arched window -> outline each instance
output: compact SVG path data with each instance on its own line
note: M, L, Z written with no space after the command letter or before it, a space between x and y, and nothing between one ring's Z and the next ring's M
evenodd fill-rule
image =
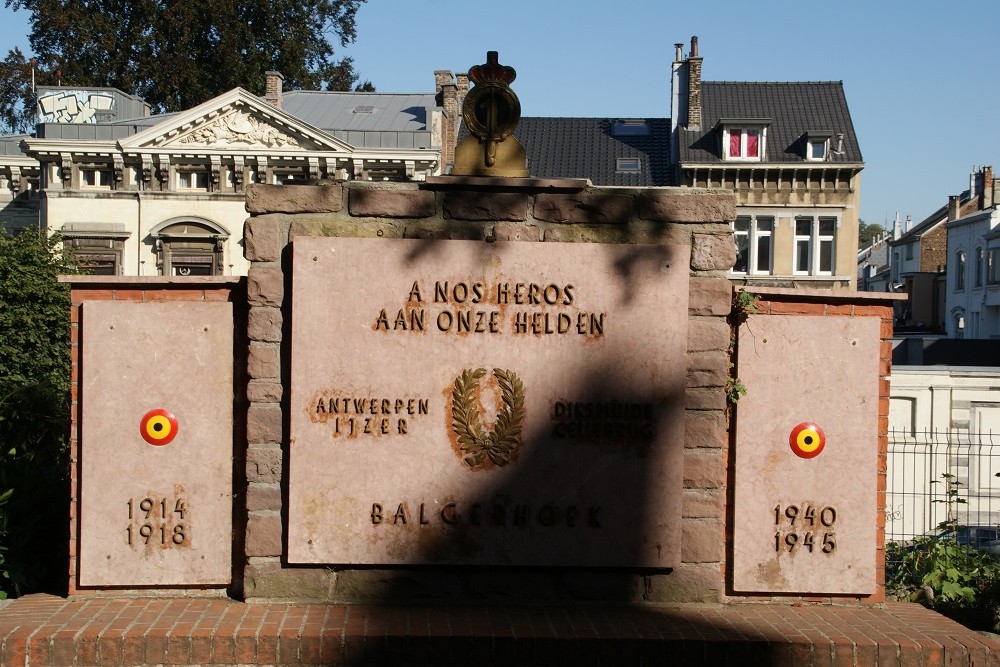
M176 219L165 222L153 229L150 234L156 246L158 270L161 275L176 276L223 275L225 242L229 237L229 233L220 226L207 220L187 219Z
M975 265L974 269L975 275L974 287L983 287L984 265L984 250L981 246L975 249Z
M955 290L962 290L965 288L966 258L966 252L961 250L956 253L956 262L955 285Z

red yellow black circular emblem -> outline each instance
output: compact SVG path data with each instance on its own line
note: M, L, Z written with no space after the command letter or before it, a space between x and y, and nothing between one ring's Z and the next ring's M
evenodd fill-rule
M825 434L822 428L816 424L811 422L804 422L795 426L792 430L789 437L789 444L793 452L799 457L808 459L816 457L822 452L825 446Z
M140 433L144 440L151 445L158 446L169 444L177 434L178 428L178 423L175 417L168 411L161 408L157 408L149 411L141 418L139 427Z

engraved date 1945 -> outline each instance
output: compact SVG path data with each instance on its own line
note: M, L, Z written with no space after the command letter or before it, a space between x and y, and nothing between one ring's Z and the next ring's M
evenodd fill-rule
M836 549L835 525L837 520L837 510L832 506L818 506L807 503L800 505L783 505L779 502L773 509L775 527L774 542L775 551L779 553L786 551L791 554L804 550L810 553L832 554Z

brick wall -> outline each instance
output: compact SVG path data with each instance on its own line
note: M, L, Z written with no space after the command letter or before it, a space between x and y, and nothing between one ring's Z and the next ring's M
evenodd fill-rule
M189 278L76 276L68 276L61 279L71 285L70 339L71 351L71 413L70 436L71 466L70 475L71 485L69 547L69 594L95 594L93 589L80 590L77 585L78 524L79 482L78 473L81 419L79 398L81 381L79 373L81 330L80 330L82 303L96 301L160 302L171 301L231 301L234 305L234 413L233 445L234 457L234 497L242 497L239 480L243 478L245 434L240 417L246 409L245 387L246 383L246 338L239 333L245 329L246 311L245 279L229 277L193 277ZM234 590L241 588L243 542L242 531L236 530L234 540ZM242 525L244 509L238 501L234 508L234 525ZM144 589L142 595L153 595L155 591ZM211 590L192 593L211 594ZM114 591L118 594L129 591Z

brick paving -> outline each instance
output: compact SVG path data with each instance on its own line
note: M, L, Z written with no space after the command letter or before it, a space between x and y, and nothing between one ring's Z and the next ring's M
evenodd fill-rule
M19 599L0 611L0 657L4 666L133 665L692 665L843 666L1000 666L1000 643L917 605L904 603L867 606L745 604L658 606L408 606L269 603L247 604L227 599L163 598L149 599L63 598L37 594Z

